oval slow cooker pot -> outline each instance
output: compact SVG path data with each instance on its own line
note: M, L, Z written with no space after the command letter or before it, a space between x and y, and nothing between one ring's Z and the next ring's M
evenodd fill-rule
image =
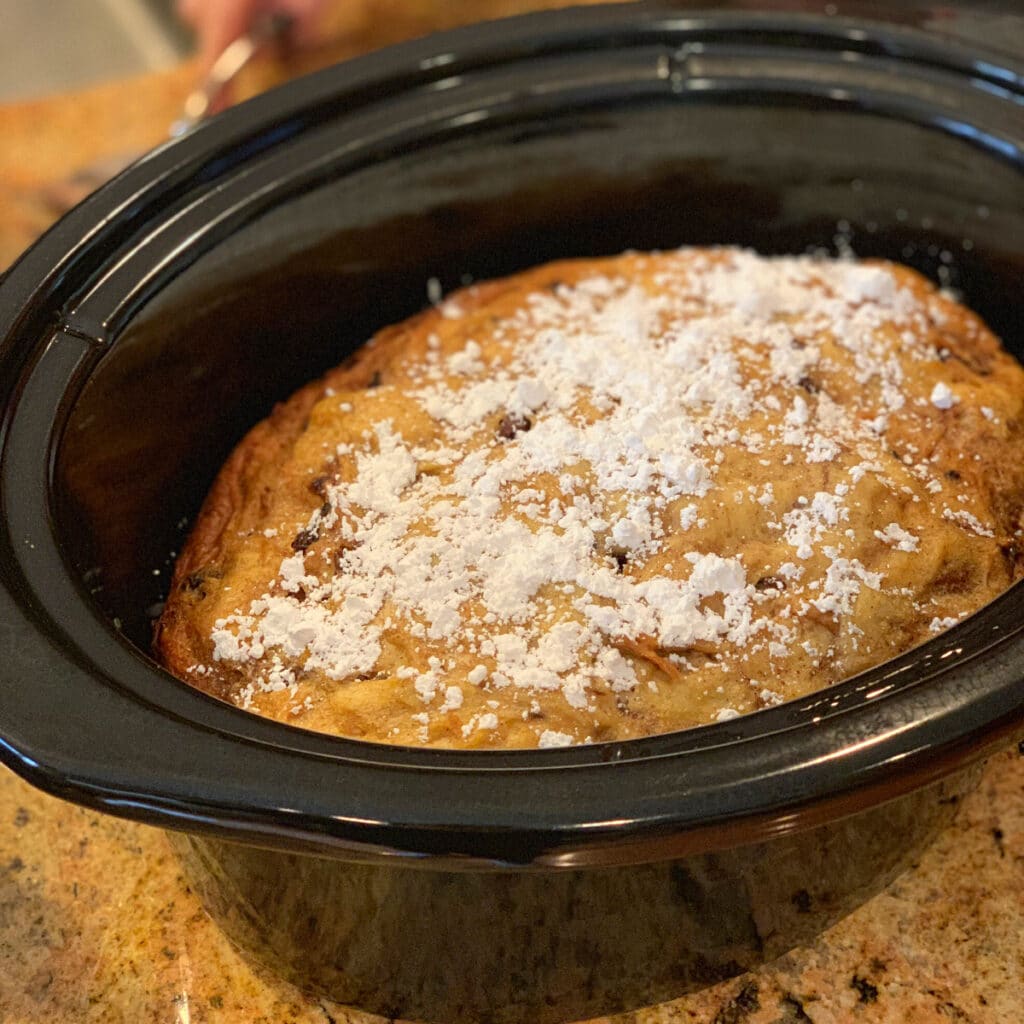
M221 461L246 429L296 386L341 360L376 329L424 306L430 277L449 288L554 258L689 244L738 243L775 253L839 248L906 261L959 291L1019 356L1024 350L1024 90L1020 52L1024 23L1005 6L835 3L733 4L708 8L692 3L614 6L532 16L439 35L333 68L260 97L150 155L70 213L19 261L0 286L0 495L0 758L30 781L58 796L170 829L206 904L239 943L300 984L380 1014L449 1022L563 1021L663 1000L741 971L806 939L885 885L947 821L985 753L1019 735L1024 714L1022 585L946 634L891 662L809 698L722 724L642 740L561 750L480 753L389 747L316 735L250 716L173 680L148 657L149 636L176 547Z

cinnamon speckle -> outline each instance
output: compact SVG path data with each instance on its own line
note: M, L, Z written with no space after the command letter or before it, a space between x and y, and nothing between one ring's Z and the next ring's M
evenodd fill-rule
M850 981L850 987L856 991L858 995L858 1001L864 1004L873 1003L878 1001L879 991L876 985L859 975L855 974Z
M304 551L319 540L319 532L315 529L303 529L297 533L291 544L291 548L295 551Z
M532 422L528 417L514 414L506 414L500 420L498 426L498 433L500 437L510 440L516 437L518 433L529 431L532 426Z

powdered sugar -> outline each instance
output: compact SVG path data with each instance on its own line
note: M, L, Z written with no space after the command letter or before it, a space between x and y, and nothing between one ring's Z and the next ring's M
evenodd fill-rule
M907 407L907 382L880 326L908 323L920 310L887 269L727 251L703 259L680 254L678 271L669 261L652 289L602 272L530 295L520 308L495 325L480 323L450 299L440 312L474 333L453 350L435 336L403 397L423 425L413 430L387 418L336 448L335 457L348 468L324 489L325 504L302 526L334 556L329 570L301 550L286 556L265 594L217 622L211 637L214 660L265 664L258 685L268 689L294 684L295 670L345 682L378 673L391 630L413 639L430 655L392 670L416 695L424 730L438 714L461 714L463 737L501 732L502 717L468 698L507 690L557 694L584 721L601 693L623 694L692 671L694 651L735 666L756 643L777 659L808 649L795 628L800 615L850 616L862 591L880 591L886 578L857 557L847 533L851 510L876 486L897 492L883 464L888 424ZM762 570L738 536L730 549L708 550L702 538L732 506L747 508L759 530L785 545L786 560ZM823 331L847 357L863 396L835 397L824 382L832 364L822 354ZM718 482L730 456L740 450L758 456L761 478L726 495ZM783 499L771 473L778 465L806 467L826 487ZM913 555L920 538L893 520L873 534L885 549ZM979 535L992 533L963 502L952 499L945 516ZM537 746L557 748L586 738L583 724L577 734L537 727ZM941 382L915 400L949 410L958 400L949 386ZM386 388L344 401L353 417ZM777 691L757 685L762 705L779 703ZM937 483L924 467L920 486L932 491ZM713 715L724 722L738 713L722 706Z
M930 395L930 401L937 408L944 410L950 409L959 401L949 385L944 382L937 382Z
M882 530L874 530L874 537L892 546L897 550L912 553L918 549L920 541L918 537L905 530L896 523L891 523Z
M564 747L572 745L574 740L572 735L550 730L544 730L540 735L538 739L538 747L542 749Z

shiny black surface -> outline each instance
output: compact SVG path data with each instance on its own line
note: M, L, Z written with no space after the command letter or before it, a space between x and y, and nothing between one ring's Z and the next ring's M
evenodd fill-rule
M36 784L85 803L168 826L366 860L398 854L549 867L659 858L675 842L719 846L777 835L905 793L940 777L1021 728L1020 587L941 639L822 694L733 722L629 743L544 752L466 753L386 747L317 736L251 717L173 681L145 657L147 634L173 550L222 458L246 428L301 381L339 360L374 329L423 305L428 276L448 287L560 256L692 243L744 243L775 252L852 244L860 255L887 255L949 279L1019 353L1024 349L1019 284L1024 266L1021 62L995 34L988 52L960 35L961 17L936 24L924 5L906 5L891 19L880 6L840 4L838 16L811 16L812 4L770 18L739 4L713 12L689 3L547 14L424 40L318 74L241 107L149 157L70 214L14 268L0 287L0 387L4 392L0 541L0 756ZM969 29L1005 24L978 5Z
M560 1024L667 1000L747 970L809 940L897 876L952 817L960 796L974 787L979 772L971 769L854 817L746 847L615 868L534 872L466 872L400 869L380 864L355 865L184 834L172 836L190 884L231 939L298 985L389 1018L421 1019L451 1024Z

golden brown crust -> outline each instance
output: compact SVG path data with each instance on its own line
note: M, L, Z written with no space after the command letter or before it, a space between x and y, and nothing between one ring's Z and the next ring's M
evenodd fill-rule
M663 521L675 523L682 512L692 523L632 552L618 573L645 594L659 579L685 584L690 560L715 573L729 560L748 574L743 588L702 597L697 635L673 641L668 631L615 627L603 637L633 682L616 690L594 666L586 695L472 681L483 670L500 680L498 658L398 622L402 615L390 597L375 620L373 639L382 646L375 666L332 676L303 658L283 660L286 683L267 683L270 653L252 655L250 610L265 599L300 610L318 602L333 608L328 589L310 596L275 570L295 550L316 583L333 578L336 584L352 569L345 559L362 541L345 538L360 510L331 508L340 491L356 486L356 449L372 452L377 441L367 441L377 420L392 422L400 445L417 452L422 475L450 481L451 472L422 454L445 431L424 412L432 344L444 364L473 344L501 371L515 362L517 349L501 332L534 305L575 303L596 278L610 294L628 283L644 289L657 305L660 275L678 275L684 296L695 281L745 257L727 250L563 262L454 294L448 304L386 329L347 363L278 406L268 419L254 428L224 465L179 559L155 643L160 660L175 674L221 698L308 727L387 742L435 743L438 746L534 746L540 736L560 741L624 738L711 720L794 698L911 647L995 596L1019 575L1024 470L1015 456L1023 429L1024 373L974 315L940 294L912 270L880 264L882 275L865 278L868 292L890 275L898 296L893 323L857 320L858 310L872 306L854 287L850 317L800 335L821 351L806 376L788 382L767 372L764 352L740 359L741 377L750 378L755 394L778 396L742 420L758 444L741 441L721 449L712 468L718 491L661 499ZM513 451L519 414L488 413L467 444L493 461ZM811 424L850 415L860 433L806 434L797 450L786 436L801 409ZM551 629L579 626L580 599L542 585ZM879 428L883 441L874 464L865 455L867 417L880 393L891 406ZM532 481L545 502L567 500L557 475L541 473ZM527 522L520 504L526 499L503 496L501 519ZM581 400L571 413L584 426L609 415ZM734 615L730 633L707 633L715 608ZM623 515L626 506L616 492L585 491ZM462 602L464 624L483 614L480 595ZM899 403L871 376L884 372L899 381ZM622 557L599 530L595 559ZM464 383L465 371L433 377L439 387ZM747 625L739 629L735 613L720 602L743 601ZM766 322L796 330L790 314L772 314ZM495 626L495 635L524 635L522 626ZM832 282L810 284L827 300ZM214 657L218 631L227 655ZM790 358L777 344L772 359ZM246 653L231 654L238 637Z
M244 516L244 510L269 493L285 459L305 427L310 410L329 390L352 391L387 383L388 363L400 354L409 337L430 330L442 315L433 307L401 323L383 329L339 366L299 389L285 401L276 404L269 417L252 428L238 444L217 475L201 507L187 541L176 560L168 598L154 633L154 649L159 659L173 674L186 678L190 667L205 661L209 641L188 613L196 592L202 595L202 580L223 575L228 534ZM187 679L219 699L230 699L231 679L211 674ZM502 283L488 283L460 292L467 309L485 303L505 288Z

